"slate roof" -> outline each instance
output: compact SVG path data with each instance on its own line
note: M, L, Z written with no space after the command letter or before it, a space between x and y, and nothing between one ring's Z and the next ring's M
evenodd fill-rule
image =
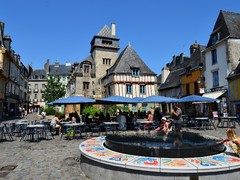
M106 25L104 25L104 26L99 32L97 35L97 36L106 37L112 38L116 38L116 36L113 36L112 33L111 29Z
M232 79L240 77L240 61L237 66L233 72L229 74L230 75L226 78L228 79Z
M29 80L36 80L32 77L37 76L43 78L43 76L45 80L46 78L46 71L43 69L37 69L32 71L30 77L29 75ZM42 78L41 80L43 80Z
M183 63L176 69L173 68L170 72L165 82L161 84L160 83L159 90L160 90L177 87L181 85L180 80L180 76L185 74L188 73L187 70L188 67L190 67L190 72L199 68L199 66L201 62L203 66L204 61L203 63L202 55L201 51L205 49L207 47L202 45L197 45L197 48L195 52L193 53L192 54L190 58L186 57L184 59Z
M49 66L49 75L70 75L72 66L58 65L60 66L50 65Z
M109 70L108 68L108 73L109 75L113 73L114 74L132 74L132 68L139 68L140 72L140 75L156 75L144 62L135 51L132 47L131 45L128 45L121 53L116 61L116 62Z
M43 69L37 69L32 71L32 75L44 75L46 78L46 71Z
M220 36L219 40L223 39L229 36L229 37L234 38L240 38L240 14L238 13L226 11L221 10L214 27L212 33L212 35L217 32L219 32ZM211 39L210 37L207 47L210 47L211 45Z
M172 88L180 86L180 75L184 73L185 72L185 68L180 68L182 69L179 69L171 71L166 80L165 83L162 83L159 88L159 90L163 90L165 89Z
M206 50L206 46L202 45L198 45L198 48L196 50L191 56L189 60L185 62L184 66L185 68L187 67L191 67L190 71L191 69L191 71L199 68L200 63L202 63L203 66L204 61L203 63L202 52L205 48Z

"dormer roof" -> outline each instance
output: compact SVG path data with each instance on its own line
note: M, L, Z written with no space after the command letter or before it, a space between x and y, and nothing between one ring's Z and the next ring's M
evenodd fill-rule
M139 68L140 74L143 75L156 75L144 62L139 56L136 52L132 47L131 45L128 45L121 53L116 61L116 63L108 70L108 74L132 74L132 69L135 68Z

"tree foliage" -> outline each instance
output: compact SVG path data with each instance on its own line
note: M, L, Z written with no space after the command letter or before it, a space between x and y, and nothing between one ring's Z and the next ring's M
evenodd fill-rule
M55 77L51 76L47 79L47 83L46 88L44 94L45 101L50 102L51 102L65 96L65 92L66 93L64 85L60 82L60 78L59 77Z
M100 114L102 111L102 110L94 106L90 105L86 107L85 107L82 112L83 115L87 115L85 114L89 113L89 116L94 117L95 113L96 113Z

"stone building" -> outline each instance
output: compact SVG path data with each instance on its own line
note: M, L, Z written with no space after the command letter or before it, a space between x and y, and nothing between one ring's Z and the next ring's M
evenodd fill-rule
M68 87L69 95L78 95L91 98L98 99L104 97L112 96L117 95L127 97L145 97L157 94L156 93L156 87L157 79L156 74L151 71L130 45L128 45L118 56L119 46L119 40L116 36L116 25L112 23L111 29L106 25L102 28L98 34L93 37L91 44L90 55L81 62L73 64L72 74L69 80Z
M68 95L78 95L91 98L98 99L102 97L102 93L103 89L101 89L101 78L105 76L107 70L115 63L118 56L119 46L119 40L116 36L116 27L113 22L111 29L106 25L102 28L98 34L93 37L91 44L90 55L81 62L79 63L74 63L71 76L69 80L68 87Z
M232 12L224 11L221 10L219 14L213 29L210 35L210 37L206 48L203 52L205 57L206 67L206 71L205 69L204 75L206 79L205 84L205 92L203 96L215 98L219 98L221 101L221 113L229 111L228 105L228 98L229 94L228 89L228 82L226 78L234 71L237 66L239 62L240 56L240 14Z
M14 50L13 50L11 46L12 40L10 36L4 34L4 23L0 21L0 120L14 117L19 115L19 110L23 107L27 107L28 98L27 91L27 80L29 72L27 68L23 64L21 61L20 55L16 54Z
M28 91L30 98L30 111L37 111L39 107L44 107L45 105L44 95L45 87L47 84L47 78L46 71L43 69L36 69L32 71L31 75L28 80Z
M31 75L28 80L28 91L30 95L30 105L31 109L36 111L41 107L45 107L45 101L44 94L47 83L47 78L50 76L59 77L61 84L66 87L69 77L72 67L71 63L67 61L64 65L60 64L57 60L54 64L50 64L50 60L48 59L44 66L44 69L37 69L32 71Z

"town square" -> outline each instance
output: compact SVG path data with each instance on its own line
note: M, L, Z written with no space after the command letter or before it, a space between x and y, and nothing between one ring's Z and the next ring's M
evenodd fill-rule
M73 1L69 4L64 1L48 0L34 3L29 0L21 2L12 0L4 3L4 11L0 21L0 169L0 179L118 179L182 179L186 180L215 179L239 179L240 159L240 13L237 8L238 2L221 2L204 0L203 4L185 1L159 2L155 0L148 2L129 1L115 2L108 0L104 3L94 0L90 2Z

